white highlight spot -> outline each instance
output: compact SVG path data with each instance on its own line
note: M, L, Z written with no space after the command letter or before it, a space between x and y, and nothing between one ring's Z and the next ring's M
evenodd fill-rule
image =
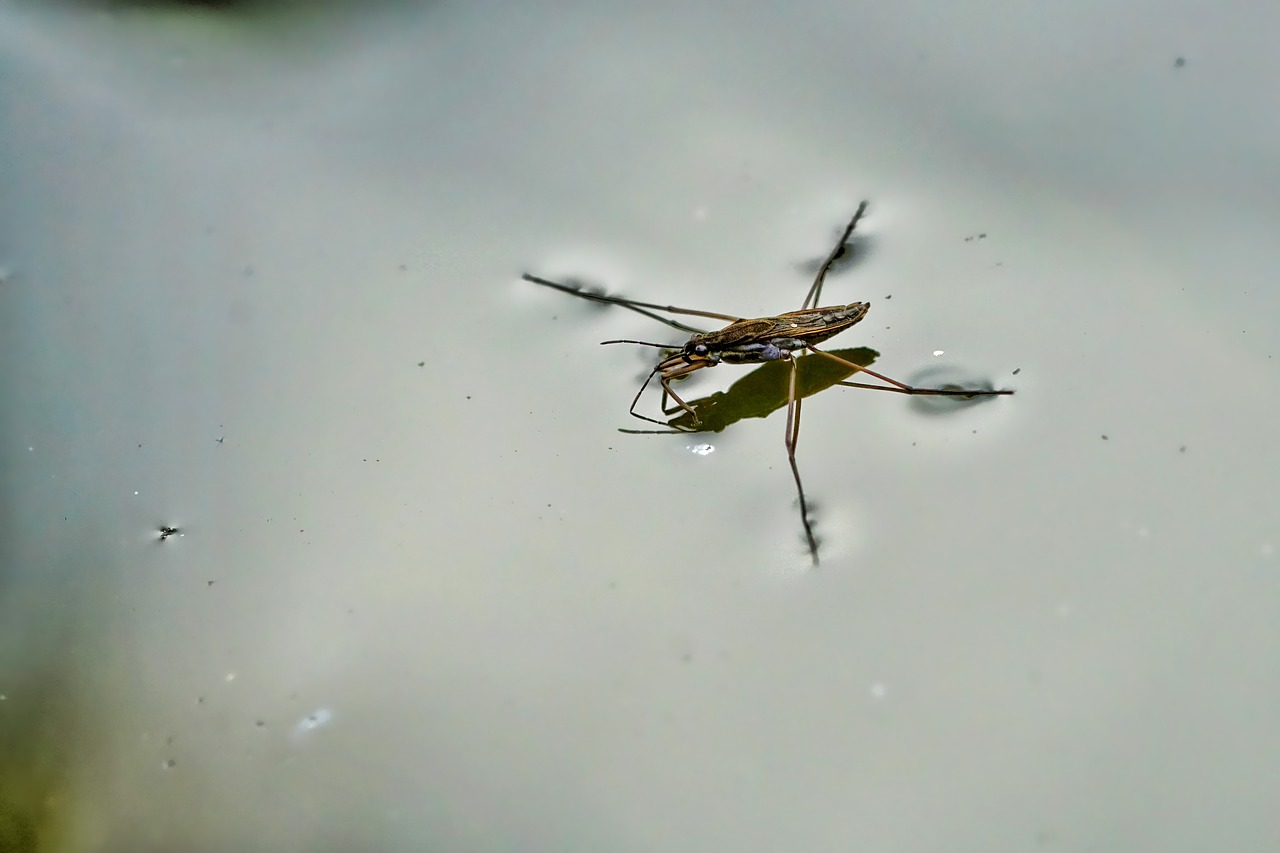
M886 685L882 683L875 683L870 686L869 691L872 698L877 699L883 699L887 694L888 689Z
M706 220L709 214L708 208L704 206L698 206L693 212L694 219L698 221L702 221Z
M1270 542L1266 542L1261 546L1260 551L1261 556L1266 557L1271 557L1274 553L1274 547Z
M313 732L325 726L333 720L333 713L329 708L320 707L304 717L295 725L291 734L291 739L296 743L309 736Z
M714 445L707 443L701 443L703 444L689 445L687 449L693 454L701 456L707 456L714 453L715 449Z
M943 350L942 350L936 350L932 352L935 357L943 356L944 352Z
M233 671L227 673L224 678L224 682L229 683L236 679L236 673Z

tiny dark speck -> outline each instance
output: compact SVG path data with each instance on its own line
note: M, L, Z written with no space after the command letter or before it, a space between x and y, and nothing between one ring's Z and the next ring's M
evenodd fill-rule
M1187 61L1184 57L1179 56L1175 59L1174 64L1174 68L1181 68L1186 65Z
M1187 449L1185 445L1181 446L1180 445L1179 452L1181 453L1185 453Z
M1104 434L1100 437L1105 441L1110 439L1109 438L1108 435Z
M1021 368L1016 368L1012 373L1012 375L1018 375L1020 372Z
M422 367L426 366L425 365L425 361L419 361L416 366Z
M471 395L467 395L466 398L468 400L472 399Z

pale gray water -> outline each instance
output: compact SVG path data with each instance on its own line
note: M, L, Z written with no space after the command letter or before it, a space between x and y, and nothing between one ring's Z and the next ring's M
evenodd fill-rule
M1280 575L1277 566L1277 288L1278 12L1266 4L846 4L501 4L339 7L305 18L0 6L0 268L0 465L4 472L0 543L0 735L12 745L0 791L67 849L84 850L1268 850L1277 836ZM878 369L912 382L936 367L1019 394L937 418L897 396L834 389L806 403L800 458L826 543L822 568L808 571L777 415L707 437L632 437L615 432L654 352L596 346L612 336L678 340L659 325L520 283L520 272L582 277L635 297L751 316L794 309L835 233L863 197L871 201L865 260L828 281L828 302L871 301L870 317L831 346L876 348ZM721 367L697 388L724 388L743 371Z

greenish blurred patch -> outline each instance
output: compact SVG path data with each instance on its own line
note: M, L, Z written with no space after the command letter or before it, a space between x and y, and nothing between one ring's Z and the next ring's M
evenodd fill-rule
M732 384L727 390L687 402L698 411L700 423L696 423L686 411L668 422L674 429L695 432L720 432L738 421L748 418L763 418L787 405L791 368L784 360L763 364ZM799 398L809 397L826 389L856 373L854 369L819 355L807 354L797 358L797 393ZM877 351L864 347L828 351L833 355L863 367L870 366L879 355Z
M6 682L0 703L0 802L0 853L30 853L34 851L65 849L68 821L64 810L70 801L68 769L71 765L70 746L67 725L70 702L60 678L54 676L42 682L32 677Z

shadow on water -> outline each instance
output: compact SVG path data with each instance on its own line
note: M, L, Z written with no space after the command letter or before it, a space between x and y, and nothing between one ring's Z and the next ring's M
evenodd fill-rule
M779 360L762 365L735 382L727 389L688 402L699 414L699 422L695 423L691 415L683 411L668 422L674 432L720 432L739 421L750 418L763 418L787 406L791 368L787 362ZM831 359L813 355L804 355L797 358L797 397L803 399L823 391L852 376L856 371ZM860 347L828 351L834 355L864 367L871 365L879 355L875 350ZM643 430L622 430L635 433L655 432Z
M988 380L976 381L955 368L946 366L938 366L924 369L912 375L911 382L917 386L952 390L967 389L976 391L991 392L996 391L996 386ZM971 397L955 396L940 397L934 396L913 396L911 400L911 407L916 413L931 417L941 417L962 409L966 409L999 399L995 396L975 396Z
M698 421L682 410L668 421L669 430L624 429L620 431L634 434L649 434L666 432L717 433L740 421L751 418L764 418L787 406L789 392L790 366L780 360L761 365L732 384L728 389L688 401L698 413ZM841 386L857 372L829 358L808 354L797 357L797 395L801 400L836 386ZM989 382L978 382L959 376L951 368L937 367L924 370L912 377L915 386L955 390L994 391L996 386ZM916 412L933 417L941 416L996 399L992 396L920 396L911 397L911 405ZM828 350L833 355L863 367L870 367L879 356L878 351L865 347Z

